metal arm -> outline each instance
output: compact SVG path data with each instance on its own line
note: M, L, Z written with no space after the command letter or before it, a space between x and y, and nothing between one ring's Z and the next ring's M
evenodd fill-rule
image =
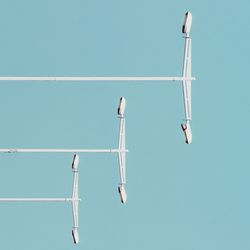
M8 76L0 76L0 81L29 81L36 82L53 81L60 82L58 81L68 82L72 82L70 81L77 82L82 82L80 83L93 81L98 82L115 81L116 83L121 82L129 82L133 81L145 83L143 82L158 81L156 82L176 81L181 81L186 78L176 76L172 77L164 76L160 77L156 76L147 77L143 76L136 76L132 77L126 76L116 77L110 76L112 77L101 77L103 76L97 77L88 76L84 77L61 77L59 76L53 77L47 76L49 77L24 77L16 76L18 77Z
M0 153L117 153L121 151L118 149L47 149L38 148L34 149L28 148L30 149L18 148L0 148ZM127 152L128 152L128 150L124 150Z

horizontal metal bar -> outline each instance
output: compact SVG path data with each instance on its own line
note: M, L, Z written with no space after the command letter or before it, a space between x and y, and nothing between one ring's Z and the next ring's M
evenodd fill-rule
M86 81L144 81L176 81L191 80L195 80L195 78L193 77L22 77L16 76L18 77L12 77L9 76L5 77L0 77L0 81L81 81L79 82Z
M0 153L107 153L130 152L126 149L124 150L118 149L24 149L6 148L2 148L1 150L0 148Z
M67 198L0 198L0 202L68 202L77 201L81 201L81 199Z

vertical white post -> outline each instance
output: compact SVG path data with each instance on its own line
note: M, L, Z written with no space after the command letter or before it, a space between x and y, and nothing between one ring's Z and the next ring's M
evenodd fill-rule
M78 224L78 205L79 201L78 196L78 172L79 156L76 154L75 153L72 164L72 169L74 174L73 181L72 202L73 220L73 224L74 224L72 232L73 240L75 244L77 244L79 243Z
M192 133L190 125L191 118L191 78L189 78L191 75L191 41L190 32L192 21L192 15L189 11L185 14L184 25L183 23L182 31L185 35L185 47L184 51L183 72L183 78L182 83L183 93L184 105L185 119L185 123L181 125L182 129L184 133L186 143L189 144L192 142Z
M118 147L119 150L118 155L119 170L120 178L120 184L118 188L118 190L120 197L122 203L125 203L127 201L127 197L125 189L126 177L126 152L122 150L124 150L126 149L125 138L125 121L124 112L125 114L126 101L124 97L121 97L120 100L118 110L118 116L120 120L119 136Z
M183 80L182 82L183 90L184 106L185 114L185 118L186 122L190 121L191 119L191 80ZM185 77L187 78L191 76L191 37L185 37L185 48L184 53L183 72L183 77Z
M123 185L126 183L126 153L124 152L119 152L118 155L118 159L120 168L120 184ZM125 119L124 117L120 117L120 121L119 138L119 142L118 147L120 150L124 150L125 148Z

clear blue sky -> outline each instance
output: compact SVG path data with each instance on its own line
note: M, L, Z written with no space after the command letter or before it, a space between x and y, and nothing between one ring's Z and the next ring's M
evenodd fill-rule
M0 17L0 76L181 76L184 40L180 31L184 14L188 9L193 15L192 37L193 53L193 74L197 79L193 84L193 143L186 146L180 127L183 116L181 85L176 83L166 84L154 83L142 86L136 83L126 84L109 83L105 84L0 83L0 108L1 114L0 147L97 148L117 147L118 122L116 108L120 95L127 98L127 146L130 151L127 158L127 185L128 201L126 205L120 204L117 192L118 176L117 160L115 155L80 155L80 195L83 200L80 205L80 244L76 248L92 250L100 249L173 250L245 250L250 248L249 147L250 101L248 73L249 61L249 2L245 0L239 1L212 1L118 0L35 1L1 0ZM70 204L0 204L0 249L51 250L74 249L71 237L72 218ZM0 197L37 196L37 197L71 196L72 175L70 167L72 154L44 154L1 154L0 159Z

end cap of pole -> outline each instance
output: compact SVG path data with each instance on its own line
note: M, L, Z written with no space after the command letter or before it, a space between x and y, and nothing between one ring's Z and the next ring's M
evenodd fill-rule
M191 12L186 12L185 15L184 22L182 28L182 33L187 34L189 34L191 29L192 21L192 16Z
M124 185L122 185L118 187L118 190L120 197L122 203L126 203L127 199L127 197Z
M75 171L77 171L79 163L79 155L75 154L74 155L72 165L72 169Z
M79 236L77 228L74 228L72 231L72 235L74 244L78 244L79 242Z
M121 97L119 101L118 111L118 115L120 116L124 116L126 105L126 99L123 97Z

